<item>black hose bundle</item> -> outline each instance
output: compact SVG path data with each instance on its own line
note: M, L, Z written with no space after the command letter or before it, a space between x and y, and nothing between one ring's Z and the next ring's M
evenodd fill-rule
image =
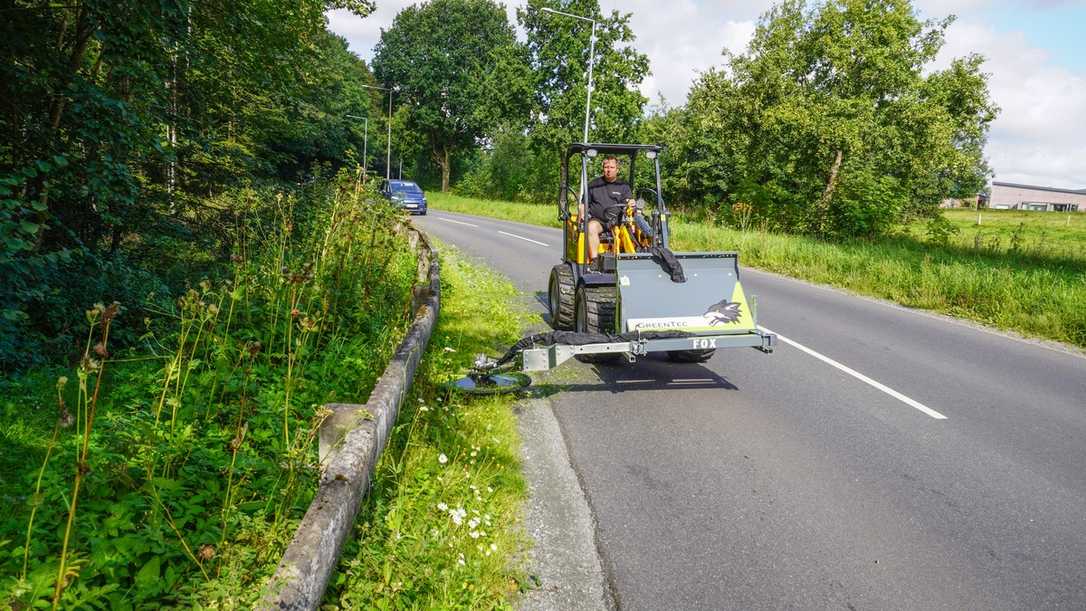
M628 342L642 340L679 338L691 336L691 333L680 331L656 331L644 333L635 333L617 334L562 331L551 331L526 336L519 340L508 349L503 356L494 363L491 368L497 368L510 362L524 349L540 344L547 346L557 344L573 345L577 346L600 343Z

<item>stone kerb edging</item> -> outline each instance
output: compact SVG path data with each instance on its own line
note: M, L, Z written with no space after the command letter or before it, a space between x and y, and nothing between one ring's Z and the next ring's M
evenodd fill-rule
M333 412L322 425L320 432L320 459L324 467L317 492L273 576L264 587L258 609L317 609L339 557L345 538L351 531L362 500L369 488L373 472L387 441L438 317L440 297L439 267L436 254L423 234L409 224L404 227L410 244L419 253L418 276L412 295L415 318L404 339L365 404L331 404L324 406Z

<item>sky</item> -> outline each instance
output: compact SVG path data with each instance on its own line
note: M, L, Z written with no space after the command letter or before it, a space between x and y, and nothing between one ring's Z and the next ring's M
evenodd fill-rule
M1086 190L1086 0L913 0L922 17L939 19L951 14L958 16L947 32L946 43L934 65L943 68L954 58L977 52L985 57L991 95L1002 111L992 125L986 155L998 181ZM670 106L684 104L690 86L701 72L723 63L722 49L742 53L752 36L758 17L771 6L772 0L672 0L666 4L655 0L599 0L604 11L631 13L631 26L637 38L634 46L649 57L652 72L642 82L641 91L654 104L661 95ZM389 28L397 12L419 0L377 0L377 11L363 20L343 10L328 12L330 29L348 40L351 50L368 61L383 29ZM506 1L511 22L515 23L515 9L525 2Z

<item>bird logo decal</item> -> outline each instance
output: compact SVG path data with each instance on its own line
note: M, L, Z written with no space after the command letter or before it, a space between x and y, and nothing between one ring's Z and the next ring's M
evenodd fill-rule
M703 316L708 320L710 326L715 326L719 324L724 324L736 322L741 315L741 304L737 302L730 302L727 298L710 306Z

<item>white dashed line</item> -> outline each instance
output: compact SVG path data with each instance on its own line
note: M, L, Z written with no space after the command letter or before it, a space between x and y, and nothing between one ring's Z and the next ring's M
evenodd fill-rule
M545 243L519 235L498 230L498 233L511 237L534 243L545 247L550 245Z
M478 228L479 226L474 224L455 220L443 217L435 217L440 220L461 225Z
M790 345L842 371L867 384L897 399L937 420L944 420L948 418L939 412L928 407L923 404L912 399L895 390L884 385L838 362L780 334L759 325L759 329L766 332L775 334L780 341Z

